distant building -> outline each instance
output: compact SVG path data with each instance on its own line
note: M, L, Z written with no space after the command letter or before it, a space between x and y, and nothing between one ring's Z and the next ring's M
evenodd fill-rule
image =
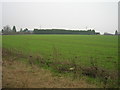
M97 32L94 34L99 35L100 35L100 32Z
M105 32L104 35L115 35L110 33L109 33Z

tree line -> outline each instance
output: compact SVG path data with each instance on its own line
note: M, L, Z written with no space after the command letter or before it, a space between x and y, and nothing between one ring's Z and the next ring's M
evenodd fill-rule
M100 35L100 33L99 32L95 32L95 30L90 30L92 29L86 30L73 30L59 29L40 29L28 30L27 28L23 29L22 28L18 31L14 25L11 30L11 27L8 25L7 25L3 27L2 32L3 35L7 35L22 34L73 34L88 35ZM118 35L118 31L116 30L114 35ZM103 35L110 35L112 34L106 33Z
M17 31L15 26L13 26L12 30L11 27L8 25L7 25L3 27L2 32L3 35L8 35L21 34L30 34L31 32L26 28L23 30L21 27L20 31Z
M86 31L84 30L72 30L58 29L34 29L33 32L35 34L75 34L88 35L94 35L99 34L101 33L96 33L95 30L91 30L91 29Z

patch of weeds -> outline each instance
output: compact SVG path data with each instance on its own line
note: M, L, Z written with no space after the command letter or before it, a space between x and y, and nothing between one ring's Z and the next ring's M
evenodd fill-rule
M118 80L116 80L108 79L109 84L108 82L106 85L106 87L109 88L118 88L120 86L116 83L118 83Z
M113 80L117 80L116 77L117 77L116 72L114 74L112 71L106 70L102 68L98 67L97 62L96 63L95 59L91 58L90 59L91 66L87 67L83 67L81 68L82 70L82 74L86 76L90 77L96 80L98 81L96 82L102 82L103 84L103 88L111 87L115 87L116 85L114 84L118 84ZM95 81L94 83L96 83Z
M103 84L99 78L93 79L95 78L89 77L85 77L86 81L89 83L94 84L102 88L103 86Z

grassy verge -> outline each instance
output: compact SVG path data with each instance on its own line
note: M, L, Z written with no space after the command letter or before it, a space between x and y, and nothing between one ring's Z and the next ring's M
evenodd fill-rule
M87 83L85 80L85 79L74 80L69 77L67 77L61 74L55 73L50 72L50 70L41 68L42 67L46 68L46 65L39 64L33 64L29 63L29 57L27 56L25 56L20 53L14 53L10 51L4 49L3 52L3 79L2 86L4 88L93 88L91 87L96 88L96 86L92 84Z
M37 72L39 72L35 70L39 69L44 68L46 70L47 70L51 71L52 75L56 77L56 75L58 79L62 80L66 78L66 77L71 79L66 82L65 83L61 81L64 85L59 86L55 85L56 86L52 85L51 87L85 87L101 87L105 88L112 87L118 87L117 84L117 72L104 69L100 67L98 67L96 62L95 62L93 57L91 57L90 64L90 66L86 66L86 67L76 63L74 59L70 61L63 61L55 60L58 58L56 54L52 60L47 59L47 60L42 57L39 55L25 55L20 52L16 51L11 49L12 50L3 49L3 60L5 64L3 64L3 83L3 87L12 87L11 85L6 86L7 84L5 83L10 81L6 81L5 78L7 77L9 77L5 75L13 71L8 70L10 69L11 65L12 66L11 70L14 69L12 70L19 68L18 72L14 72L17 73L19 73L19 70L26 70L29 71L29 70L36 73ZM18 81L24 85L19 87L26 87L31 86L29 83L29 82L32 84L34 82L30 82L30 81L28 82L29 79L25 80L27 81L22 82ZM32 68L28 70L25 66L23 69L22 68L24 66L18 66L20 61L21 61L29 66L26 67ZM86 86L85 85L81 85L81 80L85 82L87 81L88 82ZM31 73L28 74L31 76L30 78L35 75ZM73 82L77 82L76 85L74 83L70 83ZM36 76L36 79L39 78L39 73L37 78ZM24 80L24 76L25 75L21 76ZM24 71L26 72L22 71L22 72L26 73L28 72ZM7 69L8 73L5 72ZM35 78L31 78L34 80L30 80L33 81L35 80L33 79ZM27 84L29 85L25 85L24 83L26 83ZM70 85L67 86L68 82ZM44 85L42 86L40 86L41 87L45 87ZM33 68L37 66L37 69L35 68ZM51 78L49 82L53 81L51 80ZM33 86L35 87L39 87L39 86ZM45 81L47 80L44 77ZM12 81L9 82L15 81L11 79ZM57 83L57 79L56 82L53 84ZM45 74L40 73L43 75ZM17 85L14 86L18 87ZM11 78L13 77L12 75ZM15 76L18 77L20 76ZM95 85L90 85L93 84Z

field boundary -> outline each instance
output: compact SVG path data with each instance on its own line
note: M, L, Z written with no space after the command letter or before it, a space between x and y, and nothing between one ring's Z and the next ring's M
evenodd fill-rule
M68 62L67 61L63 62L56 61L54 60L55 61L46 60L42 57L39 55L40 56L36 55L38 56L27 55L27 56L23 54L21 53L23 52L17 51L17 50L13 52L12 48L11 50L9 50L4 48L2 51L3 55L3 57L7 55L16 56L18 57L16 58L26 58L27 63L31 65L32 68L35 65L39 66L37 67L41 67L47 69L48 69L54 73L59 76L59 74L66 74L64 75L68 74L72 75L73 80L74 79L78 79L85 76L96 79L100 79L98 80L103 83L103 87L105 88L110 87L114 85L116 88L117 86L117 82L116 82L118 78L117 75L117 74L115 71L114 73L111 71L106 70L102 68L98 67L94 61L94 60L91 56L91 66L87 67L81 66L76 63L74 62L76 61Z

